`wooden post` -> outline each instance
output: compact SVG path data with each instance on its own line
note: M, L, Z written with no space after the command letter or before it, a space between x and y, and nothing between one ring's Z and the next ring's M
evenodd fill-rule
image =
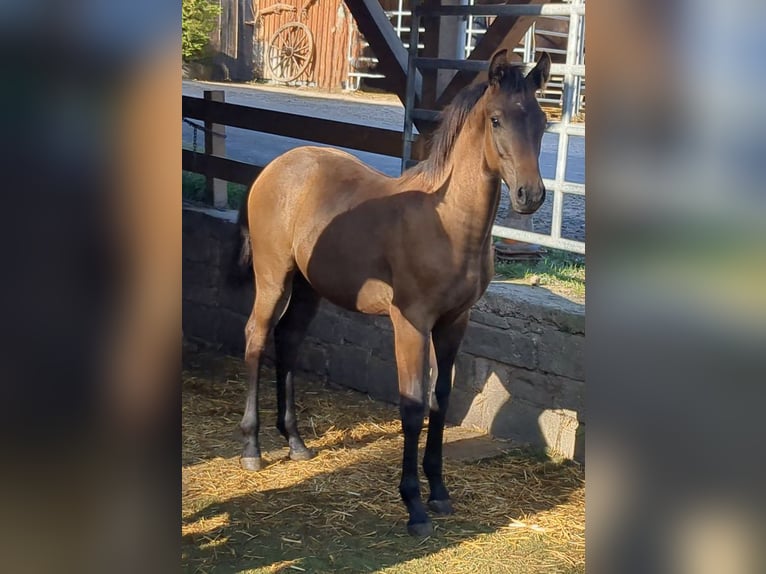
M420 20L424 28L424 32L421 37L424 45L423 53L423 57L436 58L440 56L439 50L440 28L441 21L439 17L424 17ZM423 79L420 106L427 109L435 109L437 96L437 70L433 69L421 70ZM441 4L440 0L424 0L424 6L438 8Z
M438 57L448 59L465 59L466 27L466 17L442 17L439 30L438 47ZM433 107L439 108L438 99L455 74L455 70L441 69L438 73L436 80L436 95L437 101ZM459 5L468 5L468 0L442 0L442 6Z
M205 155L214 156L225 157L226 153L225 146L225 125L213 123L205 120ZM210 202L217 208L228 208L227 181L212 177L206 174L206 199ZM204 90L204 97L205 101L225 102L225 92L222 90Z

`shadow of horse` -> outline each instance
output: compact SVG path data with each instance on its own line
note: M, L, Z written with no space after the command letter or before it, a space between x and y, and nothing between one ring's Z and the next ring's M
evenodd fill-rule
M469 463L447 462L445 477L452 488L457 514L449 517L434 517L436 532L424 541L406 535L406 521L395 485L399 470L400 444L392 440L382 457L363 458L356 463L313 476L288 487L254 492L211 503L184 518L184 532L182 540L183 564L188 569L214 566L217 571L269 568L269 572L290 571L290 565L309 572L374 571L428 556L482 535L494 533L516 520L530 520L530 516L568 502L581 487L580 482L561 479L572 471L570 466L539 462L541 471L519 491L517 496L504 501L504 512L497 513L497 498L474 494L472 485L486 472L514 466L515 461L528 468L528 454L515 452L496 459ZM209 525L203 532L195 531L194 524Z
M184 470L183 565L186 570L236 571L262 568L269 572L292 571L291 566L310 572L371 571L423 558L483 535L500 532L515 520L534 521L533 515L582 498L582 470L574 465L551 462L523 451L488 454L491 458L467 462L449 454L449 446L445 448L445 479L451 490L457 514L447 517L434 517L436 534L422 541L408 536L396 482L399 475L402 440L396 406L370 402L366 396L350 390L327 389L324 383L300 380L302 431L312 438L311 421L315 419L316 435L307 442L319 448L319 457L307 462L281 461L288 455L282 437L269 424L261 431L269 465L259 474L242 473L237 463L240 447L231 437L243 388L240 360L196 353L186 357L187 373L184 383ZM460 441L461 450L476 454L488 438L484 436ZM268 420L276 403L272 392L262 393ZM541 542L537 539L529 543L537 545L529 552L540 552ZM214 370L210 363L216 360L223 363ZM266 380L274 376L267 368ZM214 379L204 376L215 371Z

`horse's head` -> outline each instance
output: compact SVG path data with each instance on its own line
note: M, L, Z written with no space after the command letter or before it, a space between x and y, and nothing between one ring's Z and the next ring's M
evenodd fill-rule
M491 169L497 171L509 187L512 209L518 213L531 214L541 206L545 198L545 189L540 173L538 160L542 138L548 118L535 97L535 92L543 87L549 78L551 61L547 53L543 54L534 68L525 76L508 62L506 50L502 50L493 55L488 72L489 83L485 96L485 156Z

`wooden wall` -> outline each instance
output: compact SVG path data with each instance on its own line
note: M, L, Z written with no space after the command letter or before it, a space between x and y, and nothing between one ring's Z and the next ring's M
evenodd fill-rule
M297 80L301 83L308 83L326 89L341 89L346 81L349 70L349 42L356 44L356 26L352 17L342 0L317 0L308 10L308 17L301 21L299 11L302 4L300 0L277 0L298 7L297 13L267 14L261 18L256 33L256 42L260 53L265 55L265 50L274 33L284 24L297 19L307 25L313 34L314 42L314 53L312 62L302 76ZM262 55L262 61L258 66L263 78L271 79L270 70ZM273 1L259 0L263 7L270 5ZM356 49L354 45L353 57Z
M271 80L271 72L266 62L266 49L274 33L283 25L292 21L302 21L311 30L314 41L314 52L312 62L296 83L312 85L329 90L338 90L344 88L350 71L354 71L348 57L356 58L361 51L360 36L352 16L342 0L317 0L309 7L307 19L299 17L303 0L255 0L255 10L269 7L277 3L289 4L296 7L296 12L269 13L252 22L252 0L219 0L222 8L219 28L213 32L211 45L217 53L216 60L225 64L235 81L248 81L254 79Z

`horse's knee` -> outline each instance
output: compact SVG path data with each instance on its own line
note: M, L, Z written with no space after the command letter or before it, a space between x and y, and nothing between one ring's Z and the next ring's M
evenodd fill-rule
M246 342L245 345L245 361L249 364L256 364L265 349L266 338L264 335L263 330L256 327L249 321L245 329Z
M271 329L270 316L266 314L257 308L254 308L245 326L245 357L246 361L257 361L265 349L266 343Z
M260 358L264 350L264 345L256 345L246 344L245 355L244 359L248 366L255 366L259 364Z

